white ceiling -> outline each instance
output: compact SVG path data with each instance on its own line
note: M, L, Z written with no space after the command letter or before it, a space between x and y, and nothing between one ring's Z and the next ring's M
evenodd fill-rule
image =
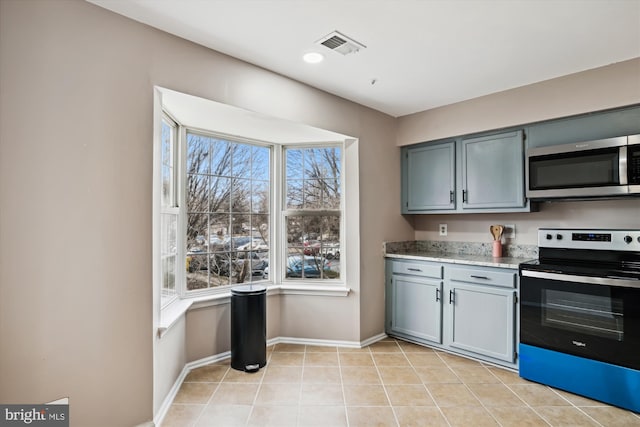
M400 116L629 59L640 57L640 0L86 0L152 26L310 85L394 116ZM366 49L344 56L314 42L335 30L365 45ZM321 64L305 64L300 58L308 51L320 51L326 58Z

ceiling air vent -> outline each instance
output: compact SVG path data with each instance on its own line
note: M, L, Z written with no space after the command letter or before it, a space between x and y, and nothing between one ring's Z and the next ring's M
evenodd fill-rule
M358 52L360 49L364 49L367 47L362 44L342 34L337 31L334 31L316 42L334 51L345 55Z

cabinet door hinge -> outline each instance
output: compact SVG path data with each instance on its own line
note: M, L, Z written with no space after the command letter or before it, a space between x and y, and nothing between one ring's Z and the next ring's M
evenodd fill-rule
M518 304L518 297L516 292L514 292L514 304Z
M517 351L514 351L513 356L513 360L516 361L518 357L518 355Z

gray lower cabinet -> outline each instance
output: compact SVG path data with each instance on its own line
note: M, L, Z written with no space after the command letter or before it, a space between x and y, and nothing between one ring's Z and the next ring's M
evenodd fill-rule
M387 260L386 267L386 329L389 334L411 339L436 343L442 343L442 307L443 267L441 263L407 261L403 260Z
M449 279L447 284L450 300L450 317L448 325L447 343L450 347L490 357L511 363L515 361L515 308L516 294L513 289L503 289L499 287L487 286L480 282L460 282Z
M517 270L491 267L469 266L455 264L387 259L387 334L510 367L516 367L517 321Z
M393 275L391 287L393 306L391 310L392 315L390 328L393 333L405 335L438 343L442 343L441 312L440 296L442 291L442 281L440 280L397 275Z

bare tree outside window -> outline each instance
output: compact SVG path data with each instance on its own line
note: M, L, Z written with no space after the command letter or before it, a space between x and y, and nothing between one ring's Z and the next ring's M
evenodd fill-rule
M187 223L186 246L187 291L262 280L269 258L269 223L270 165L271 151L269 147L224 140L210 136L188 132L186 142L186 199Z
M291 279L340 279L341 187L341 148L337 146L330 147L300 148L289 148L285 149L286 171L286 188L285 217L287 241L287 257L284 262L285 276Z

